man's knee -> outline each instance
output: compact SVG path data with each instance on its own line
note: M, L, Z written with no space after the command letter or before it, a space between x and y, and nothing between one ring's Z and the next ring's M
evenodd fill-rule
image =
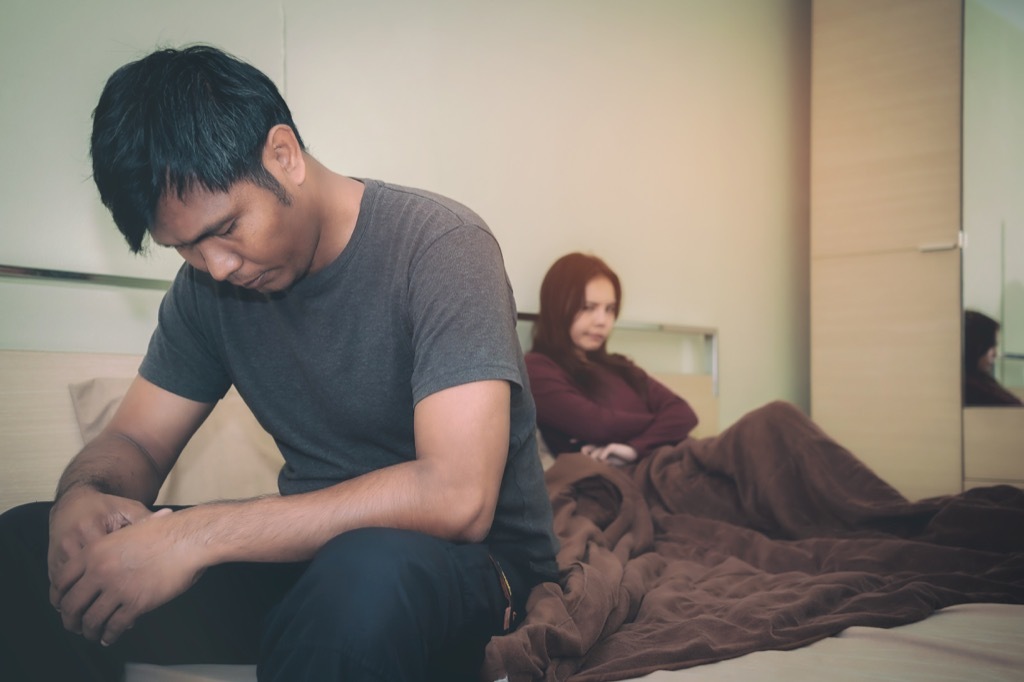
M426 650L443 629L436 621L451 608L447 601L457 588L451 568L440 565L448 560L443 542L418 533L389 529L361 529L340 535L324 545L293 588L276 607L267 622L263 640L261 669L272 679L301 670L316 670L318 675L390 679L402 679L409 670L426 667Z
M437 612L438 605L426 603L434 599L442 590L439 581L451 580L451 570L446 566L447 556L442 542L419 533L391 529L371 528L352 531L334 538L320 550L285 601L297 601L296 606L321 623L325 620L335 621L334 627L348 627L340 621L351 620L360 632L368 636L415 625L421 614Z
M12 508L0 514L0 553L4 558L4 563L13 568L9 562L19 560L17 566L23 566L27 563L37 563L45 558L49 534L49 513L52 503L46 502L34 502Z
M9 509L0 514L0 529L5 530L19 528L30 528L47 530L48 526L49 512L52 506L52 502L30 502Z

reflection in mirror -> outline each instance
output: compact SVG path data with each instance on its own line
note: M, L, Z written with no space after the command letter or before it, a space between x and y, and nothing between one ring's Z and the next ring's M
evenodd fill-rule
M963 301L965 309L975 310L998 322L998 353L989 371L993 381L1018 398L1024 395L1024 88L1020 77L1024 72L1024 2L1013 0L966 0L964 20L963 162L963 226L966 238L963 254ZM980 404L967 398L968 372L977 366L966 354L979 352L969 335L965 318L965 404Z
M1022 400L1002 386L994 375L994 371L999 353L999 339L1000 325L996 320L978 311L968 310L964 312L964 333L963 404L967 406L1022 406Z

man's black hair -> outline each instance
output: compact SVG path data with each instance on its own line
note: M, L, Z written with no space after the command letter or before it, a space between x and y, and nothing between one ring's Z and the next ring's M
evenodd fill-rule
M233 184L246 179L275 193L284 204L290 200L286 192L262 164L262 154L267 134L277 123L291 126L301 148L305 149L289 109L273 82L262 71L212 46L198 45L179 49L162 49L116 70L107 81L93 115L91 146L93 176L102 200L134 253L140 253L160 199L170 190L180 198L193 188L226 192Z

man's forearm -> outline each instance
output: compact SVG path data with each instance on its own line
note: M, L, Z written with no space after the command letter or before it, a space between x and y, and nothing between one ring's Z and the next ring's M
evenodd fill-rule
M474 492L462 482L436 477L423 462L414 461L382 469L318 491L287 496L269 496L250 500L218 502L198 505L178 513L175 532L195 546L202 548L204 565L241 561L266 562L300 561L310 559L327 541L344 532L361 527L388 527L409 529L456 541L480 541L486 534L493 516L493 508L480 510L474 503Z
M86 487L99 492L138 500L150 505L154 501L167 472L160 471L155 461L143 447L129 437L105 431L89 443L73 458L61 476L55 495L55 500L59 500L68 491L77 487Z

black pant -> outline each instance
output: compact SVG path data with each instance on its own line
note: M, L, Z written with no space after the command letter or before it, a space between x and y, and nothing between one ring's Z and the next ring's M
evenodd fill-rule
M259 680L476 680L487 640L502 632L506 600L486 546L453 544L421 533L380 528L356 530L333 538L310 562L283 564L225 564L209 568L189 591L144 616L111 647L103 647L65 630L58 615L49 603L46 558L50 503L36 503L12 509L0 516L0 646L0 678L14 680L120 680L125 661L164 664L189 663L257 663ZM523 612L525 595L532 583L507 561L497 559L512 585L518 614Z

